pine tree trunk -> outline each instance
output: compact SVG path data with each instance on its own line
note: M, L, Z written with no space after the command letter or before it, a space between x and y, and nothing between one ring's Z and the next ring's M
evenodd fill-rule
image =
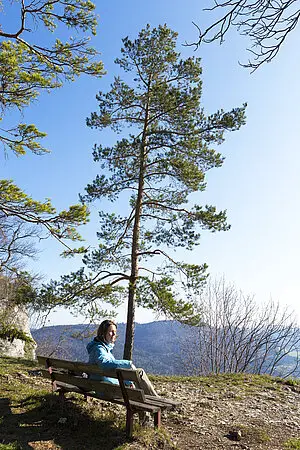
M124 350L123 358L128 360L132 360L132 356L134 339L134 333L135 311L135 303L136 285L136 281L133 285L131 281L128 292L128 302L127 319L126 332Z
M134 222L131 257L131 272L128 293L128 301L127 320L125 341L123 358L125 359L132 360L132 357L134 340L136 293L138 274L138 257L140 233L140 224L143 202L143 197L146 157L146 139L149 117L150 90L151 82L151 74L148 81L148 91L144 122L143 135L140 150L140 158L138 191L136 203L135 218Z
M128 295L127 320L124 350L124 359L132 360L134 337L135 308L136 302L136 292L138 273L138 256L140 232L140 219L142 207L142 203L144 180L144 164L141 162L139 181L139 186L137 199L132 243L131 262L131 273L129 282ZM142 148L141 153L141 159L144 152Z
M127 319L125 343L124 348L124 359L132 360L134 336L135 309L136 299L136 288L138 273L138 251L139 247L140 225L140 218L142 206L143 177L143 174L140 174L140 180L139 189L136 206L136 210L133 234L132 246L131 267L131 273L129 282L128 295Z

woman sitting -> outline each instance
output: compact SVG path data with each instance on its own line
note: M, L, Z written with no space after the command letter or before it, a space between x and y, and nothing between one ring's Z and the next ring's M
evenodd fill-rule
M87 345L87 349L89 356L89 363L98 365L102 369L115 369L119 368L128 369L136 369L136 368L131 361L123 359L115 359L112 353L117 336L117 324L111 320L104 320L100 325L97 332L97 336ZM158 396L146 374L142 369L138 369L140 377L140 386L137 387L144 390L145 394ZM117 379L106 377L101 377L101 380L114 384L119 384Z

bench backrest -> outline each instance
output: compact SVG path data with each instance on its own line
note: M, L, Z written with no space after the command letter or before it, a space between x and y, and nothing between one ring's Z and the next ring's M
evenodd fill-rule
M105 370L100 369L97 365L90 364L82 362L77 362L65 360L58 359L49 357L41 356L37 356L38 361L42 366L55 368L60 369L64 369L71 372L78 373L84 373L95 374L115 378L117 378L116 371L114 370Z
M83 392L87 393L93 391L98 392L109 398L122 398L141 402L145 402L145 395L143 389L125 387L122 381L126 380L134 382L136 387L140 387L140 378L137 370L130 369L104 370L95 365L79 362L63 360L41 356L37 356L38 363L47 368L41 370L44 377L51 379L53 383L55 382L78 387ZM90 378L90 375L96 375L115 378L121 381L121 386L103 381Z

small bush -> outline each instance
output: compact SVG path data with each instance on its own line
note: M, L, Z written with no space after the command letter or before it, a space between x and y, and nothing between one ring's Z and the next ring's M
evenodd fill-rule
M33 339L23 331L18 329L17 327L10 325L6 323L2 322L0 325L0 338L3 339L9 340L11 342L15 341L13 340L15 339L19 339L27 343L34 343Z

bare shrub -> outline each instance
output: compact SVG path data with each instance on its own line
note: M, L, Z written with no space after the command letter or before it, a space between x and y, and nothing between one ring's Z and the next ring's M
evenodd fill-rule
M202 311L202 323L197 329L193 329L194 338L191 337L187 364L194 374L208 374L250 372L248 373L278 375L286 377L297 373L299 363L300 331L295 321L294 313L287 308L281 309L279 304L271 300L260 305L252 295L245 295L232 284L226 283L224 279L209 282L206 289L201 296L200 300Z

